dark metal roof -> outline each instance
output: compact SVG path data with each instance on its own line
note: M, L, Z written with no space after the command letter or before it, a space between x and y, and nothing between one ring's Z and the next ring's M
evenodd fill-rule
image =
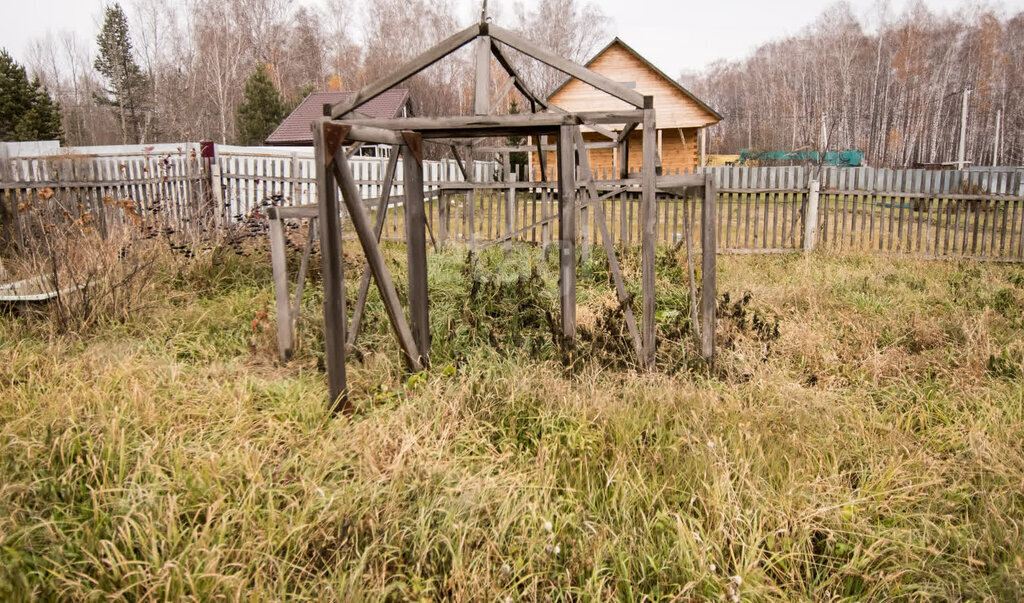
M669 82L676 88L684 94L692 99L701 107L709 112L721 122L723 116L709 106L674 79L670 77L654 65L634 49L618 37L615 38L595 54L584 66L590 68L594 61L614 45L618 44L638 59L657 74ZM548 96L548 101L552 98L575 78L569 77L551 93Z
M323 104L333 104L347 100L353 96L355 92L314 92L307 96L293 112L284 119L265 141L266 145L297 146L312 146L311 122L323 116ZM400 117L402 110L409 98L409 90L404 88L393 88L357 107L356 112L366 117L386 119Z

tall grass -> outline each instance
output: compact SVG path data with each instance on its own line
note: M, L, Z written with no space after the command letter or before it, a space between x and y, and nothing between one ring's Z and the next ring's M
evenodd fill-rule
M0 598L7 599L531 599L1019 599L1024 597L1024 343L1024 271L1015 267L820 255L720 258L721 355L714 371L692 361L685 321L688 305L679 259L664 251L659 258L659 372L638 373L624 349L605 270L598 262L580 267L581 360L569 368L561 364L545 314L556 310L556 270L537 253L520 248L504 263L497 250L469 262L460 250L430 256L434 370L417 375L404 374L375 293L349 373L356 413L332 419L326 412L317 286L305 301L297 359L285 367L275 362L270 264L260 254L207 253L165 272L151 311L76 335L56 334L34 314L0 318ZM386 250L404 296L401 248ZM360 258L348 257L348 293L354 296ZM638 257L623 260L627 278L637 283Z

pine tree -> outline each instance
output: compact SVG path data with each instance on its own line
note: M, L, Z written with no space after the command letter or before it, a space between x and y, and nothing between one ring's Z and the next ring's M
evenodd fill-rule
M63 140L63 136L59 104L52 100L44 86L36 79L30 82L24 67L15 62L6 50L0 50L0 140L16 141L35 140Z
M236 121L236 133L237 143L243 145L260 145L284 118L286 111L284 100L272 82L265 68L261 66L255 69L246 82L243 101L237 110Z
M97 39L99 53L94 64L97 71L107 79L109 85L105 96L97 96L97 100L102 104L116 108L116 113L121 125L123 143L144 141L143 117L146 109L145 104L149 82L135 60L126 17L119 4L115 3L106 8L104 25Z

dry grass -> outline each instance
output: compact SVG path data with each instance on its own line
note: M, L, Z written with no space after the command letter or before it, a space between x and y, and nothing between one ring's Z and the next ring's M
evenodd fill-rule
M567 373L551 345L542 310L556 307L553 269L526 250L505 262L487 253L467 277L458 251L431 257L435 360L431 373L403 376L376 297L371 300L361 354L349 371L357 413L350 417L326 417L317 328L318 286L309 292L298 359L283 368L273 360L273 318L259 315L272 300L268 264L258 257L204 256L166 271L156 309L74 335L54 335L39 316L6 316L0 327L0 598L87 599L529 599L1019 599L1024 597L1024 344L1024 271L1016 267L825 256L722 257L719 278L723 301L721 362L711 374L685 356L686 293L677 258L661 257L661 373L641 375L614 354L614 341L585 340L583 360ZM593 264L582 268L580 302L592 330L609 318L606 273ZM623 267L634 275L639 261L630 256ZM350 296L359 273L348 269ZM533 267L544 288L533 290Z

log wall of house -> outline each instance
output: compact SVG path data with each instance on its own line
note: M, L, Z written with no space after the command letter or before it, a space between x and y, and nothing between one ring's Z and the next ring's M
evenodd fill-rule
M699 155L699 128L683 128L681 136L679 127L659 130L662 136L661 153L661 166L665 172L680 170L692 170L698 165ZM601 176L603 170L609 178L617 178L617 152L610 149L592 149L588 151L591 166ZM636 131L630 136L629 147L629 170L638 172L641 166L642 148L642 132ZM610 139L593 132L584 134L585 142L606 142ZM554 166L556 158L555 152L547 152L547 166ZM534 167L538 169L539 163L535 153L531 155Z

